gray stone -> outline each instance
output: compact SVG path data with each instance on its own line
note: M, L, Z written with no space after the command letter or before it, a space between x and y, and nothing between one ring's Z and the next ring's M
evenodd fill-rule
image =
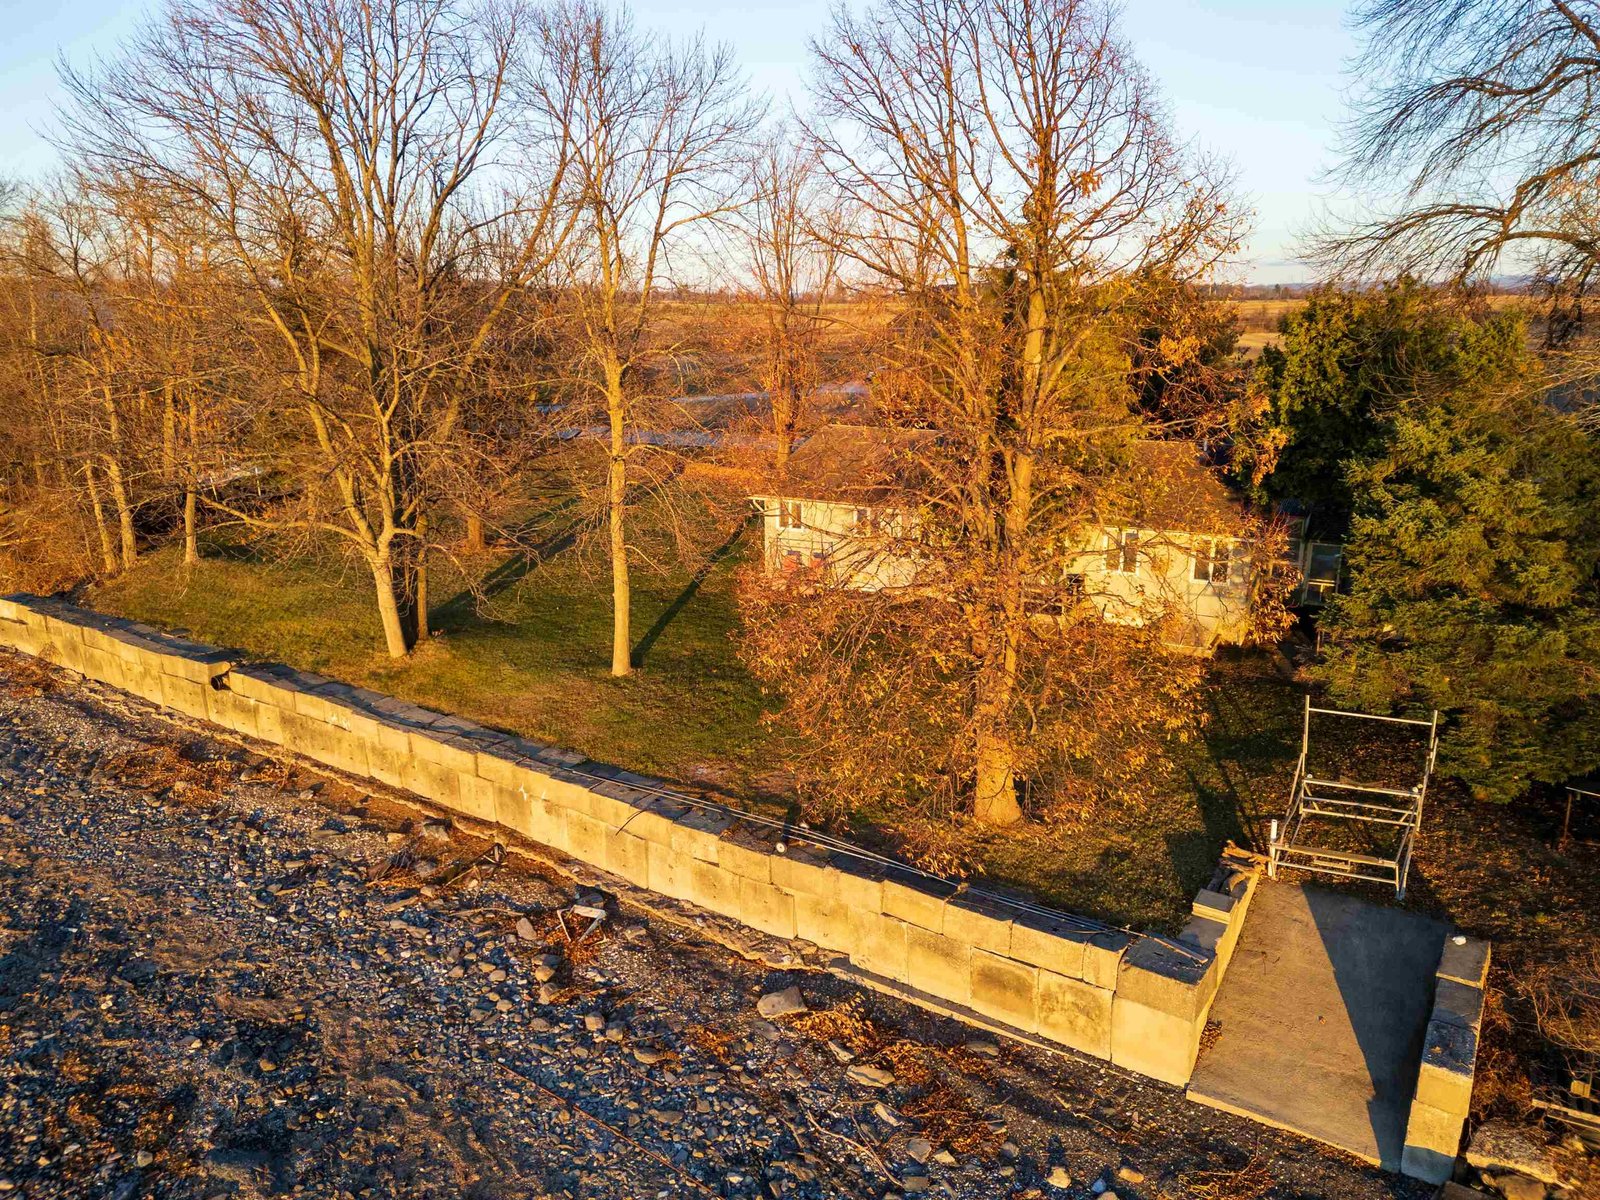
M847 1068L846 1077L852 1081L866 1087L883 1088L892 1085L895 1081L894 1073L886 1069L863 1064L852 1064Z
M927 1138L917 1137L912 1139L907 1143L906 1154L918 1163L926 1163L933 1154L933 1145Z
M757 1010L763 1018L770 1020L807 1011L807 1007L797 986L792 986L782 990L762 996L757 1005Z
M1483 1176L1485 1182L1495 1189L1507 1200L1546 1200L1548 1189L1545 1184L1526 1176L1514 1173L1494 1174L1486 1172Z
M1501 1120L1489 1120L1479 1127L1472 1137L1465 1156L1468 1164L1485 1173L1502 1171L1526 1176L1548 1184L1560 1183L1560 1178L1541 1132Z

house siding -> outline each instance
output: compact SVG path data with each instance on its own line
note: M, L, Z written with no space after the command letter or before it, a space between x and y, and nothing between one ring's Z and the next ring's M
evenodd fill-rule
M1177 619L1173 644L1207 653L1217 644L1242 642L1248 629L1250 563L1243 543L1235 539L1166 530L1138 529L1140 546L1134 571L1108 570L1106 550L1112 538L1131 529L1095 526L1086 534L1084 544L1070 570L1084 579L1084 597L1110 623L1140 626L1171 616ZM859 513L883 517L857 505L789 497L759 497L754 500L762 516L764 560L768 573L778 577L789 571L824 575L830 583L862 591L910 587L915 581L915 562L908 556L874 548L869 540L857 536ZM1194 579L1194 566L1202 543L1229 547L1230 570L1227 580ZM784 516L794 517L798 505L799 526L786 525Z

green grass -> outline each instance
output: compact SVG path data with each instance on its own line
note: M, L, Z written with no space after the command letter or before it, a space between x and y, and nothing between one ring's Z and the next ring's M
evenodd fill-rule
M479 612L462 570L441 558L430 579L435 636L403 663L385 655L369 577L356 565L263 561L236 547L211 545L208 559L187 574L174 547L150 553L136 570L97 589L89 600L103 610L170 628L184 628L202 640L237 647L253 657L323 673L652 774L734 790L750 789L763 769L760 691L743 670L729 632L735 627L732 577L749 552L750 531L740 531L739 539L669 574L634 571L633 630L641 669L623 680L610 675L611 610L608 575L570 547L534 565L502 553L460 563L467 573L489 578L492 591Z
M584 753L592 758L765 805L789 802L772 735L760 722L767 703L737 657L734 573L759 550L758 532L747 526L733 539L666 573L634 572L634 630L642 668L625 680L609 675L610 589L604 566L568 547L534 564L504 553L436 566L431 583L436 636L404 663L385 656L368 576L355 564L265 561L242 546L212 545L212 557L187 574L172 547L149 554L136 570L99 588L90 599L96 607L241 649L256 658L323 673ZM1281 811L1296 746L1298 693L1274 673L1265 657L1246 655L1216 663L1208 694L1211 719L1202 739L1177 748L1174 770L1151 789L1154 799L1097 814L1080 827L1033 825L999 834L968 826L957 833L962 855L988 882L1018 888L1059 907L1138 927L1176 929L1195 891L1207 882L1225 840L1264 842L1264 822ZM915 820L881 812L858 822L854 836L881 849L929 842ZM470 576L489 594L481 611L465 587Z

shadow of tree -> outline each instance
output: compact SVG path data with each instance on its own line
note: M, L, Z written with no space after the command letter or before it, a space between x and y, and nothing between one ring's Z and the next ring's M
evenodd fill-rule
M747 520L736 525L727 538L713 550L697 568L686 585L659 615L633 648L631 657L634 667L642 666L647 655L673 621L696 595L713 570L730 556L738 546L751 522Z
M501 594L523 580L543 563L571 549L581 536L594 530L605 517L602 511L561 522L578 503L577 497L568 497L514 532L514 539L524 547L490 570L472 587L465 588L430 611L430 626L448 632L457 632L481 620L480 603ZM529 537L538 537L531 545L525 543ZM547 528L560 523L559 528Z

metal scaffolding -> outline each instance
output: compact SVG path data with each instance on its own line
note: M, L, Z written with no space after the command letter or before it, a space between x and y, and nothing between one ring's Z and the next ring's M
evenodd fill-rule
M1305 701L1301 748L1292 786L1289 808L1283 820L1271 823L1268 875L1275 879L1282 867L1392 885L1403 900L1416 834L1420 827L1426 795L1437 753L1439 716L1436 709L1428 720L1387 716L1313 707L1309 695ZM1427 739L1420 779L1410 787L1318 777L1308 766L1313 715L1426 728ZM1393 828L1398 836L1389 853L1365 853L1334 847L1318 837L1343 822Z

